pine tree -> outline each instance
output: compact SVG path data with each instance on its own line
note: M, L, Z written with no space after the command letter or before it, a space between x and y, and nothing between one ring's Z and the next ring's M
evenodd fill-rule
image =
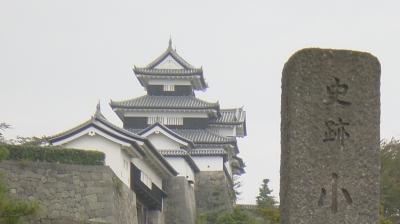
M262 184L260 188L259 189L259 195L256 197L258 206L264 208L275 208L277 204L277 202L273 196L271 195L272 191L273 190L269 189L268 184L270 180L268 179L264 179Z

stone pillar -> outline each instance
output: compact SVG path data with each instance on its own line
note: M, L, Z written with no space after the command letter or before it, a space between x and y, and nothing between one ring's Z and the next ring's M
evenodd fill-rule
M189 183L185 177L181 176L176 176L178 177L173 177L166 181L165 186L166 191L168 196L165 201L164 206L165 218L166 224L195 224L196 218L196 203L193 184Z
M195 190L196 204L198 216L204 213L212 213L226 211L231 211L233 208L233 194L234 194L231 181L227 177L224 171L202 171L196 174Z
M148 214L148 219L149 217L148 223L151 224L165 224L163 212L162 212L158 210L150 210Z
M294 54L284 66L282 81L281 136L282 157L281 162L281 188L280 192L281 214L281 224L377 224L379 219L379 186L380 98L380 64L375 57L367 53L342 50L318 49L304 49Z

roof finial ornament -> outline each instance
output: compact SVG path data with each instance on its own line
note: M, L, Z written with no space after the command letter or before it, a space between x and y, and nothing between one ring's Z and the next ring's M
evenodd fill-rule
M169 44L169 48L172 49L172 38L170 34Z
M102 117L103 118L104 117L101 112L100 101L101 100L99 100L96 106L96 110L94 116L95 117Z
M101 112L100 101L101 100L99 100L96 106L96 110L95 114L97 114Z

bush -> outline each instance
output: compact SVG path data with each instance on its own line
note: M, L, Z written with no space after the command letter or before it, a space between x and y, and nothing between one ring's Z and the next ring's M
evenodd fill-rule
M225 211L208 213L204 213L197 217L197 220L196 224L261 224L261 222L260 222L250 215L250 214L239 208L234 208L232 212Z
M96 151L91 151L65 148L52 146L52 147L29 146L21 145L2 145L0 148L4 148L8 150L8 155L5 159L12 160L27 160L32 161L53 162L67 164L92 165L104 165L105 156L104 153Z
M0 161L5 159L8 158L9 154L9 150L3 146L0 145Z

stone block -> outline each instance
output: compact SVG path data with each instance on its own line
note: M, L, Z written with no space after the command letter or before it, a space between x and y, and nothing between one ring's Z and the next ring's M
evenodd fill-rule
M367 53L343 50L319 49L304 49L293 55L284 66L282 81L281 138L282 151L281 156L281 186L280 195L282 224L335 224L339 223L360 224L377 224L379 219L379 181L380 103L380 64L375 57Z

